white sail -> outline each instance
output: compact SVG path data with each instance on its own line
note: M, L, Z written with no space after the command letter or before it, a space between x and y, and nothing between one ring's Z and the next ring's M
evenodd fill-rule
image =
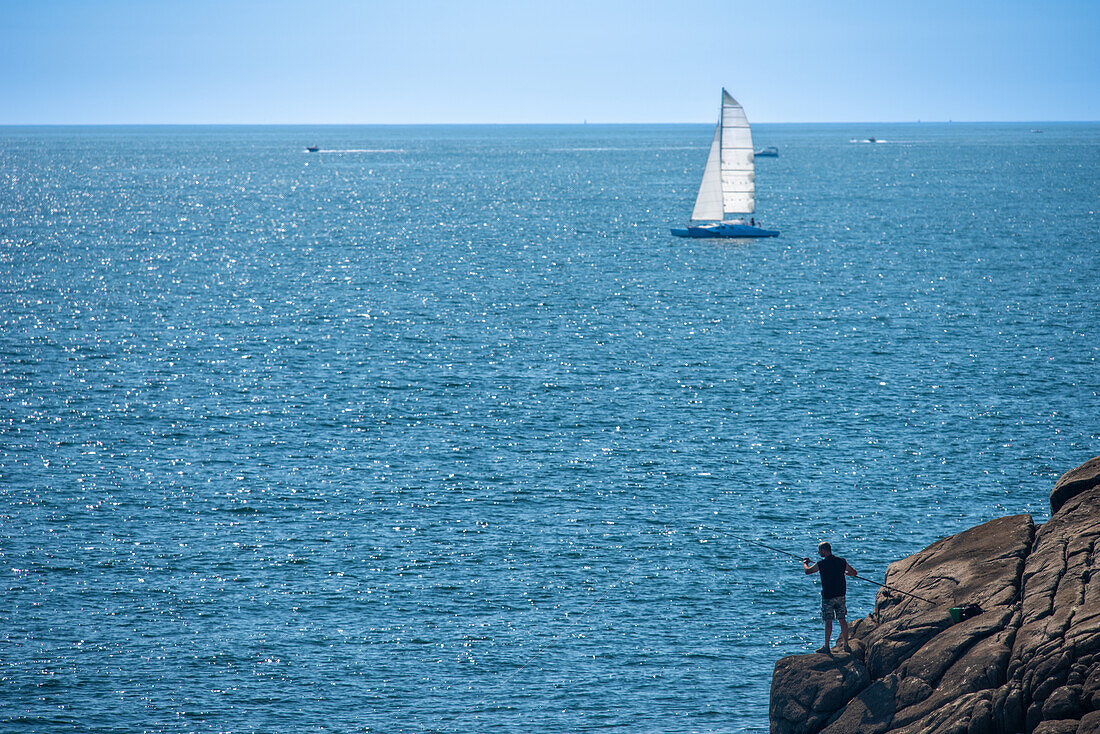
M721 123L716 128L708 156L702 180L692 214L692 220L719 220L723 218L723 197L720 160L721 154Z
M738 102L723 89L721 118L715 132L692 215L692 220L723 220L727 214L751 214L755 209L754 156L750 127L744 112Z
M743 109L737 101L723 89L722 98L721 143L721 177L724 213L748 214L753 213L755 207L754 154L750 127Z

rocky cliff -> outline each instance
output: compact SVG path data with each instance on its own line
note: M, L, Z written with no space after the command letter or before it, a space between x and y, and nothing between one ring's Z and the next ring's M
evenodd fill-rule
M1063 475L1051 493L1052 519L1037 527L1028 514L997 519L937 542L915 555L892 564L886 573L885 585L920 596L926 601L880 589L873 613L852 625L852 653L795 655L778 660L774 670L770 708L772 734L846 733L1027 734L1100 734L1100 573L1093 577L1100 564L1100 456ZM969 603L979 603L983 613L953 625L948 608Z

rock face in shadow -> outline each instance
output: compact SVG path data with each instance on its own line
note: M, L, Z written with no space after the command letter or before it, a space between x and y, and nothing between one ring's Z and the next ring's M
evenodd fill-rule
M795 655L778 660L773 676L770 709L772 734L881 734L885 733L986 734L1100 734L1100 507L1100 460L1100 456L1063 475L1051 493L1052 518L1038 528L1027 514L1000 518L942 540L888 567L885 585L921 598L881 589L872 614L852 625L852 653ZM978 603L983 613L953 624L948 608Z

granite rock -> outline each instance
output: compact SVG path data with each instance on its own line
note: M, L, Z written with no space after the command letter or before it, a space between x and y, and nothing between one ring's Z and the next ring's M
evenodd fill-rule
M1050 500L1052 514L1056 514L1069 499L1087 490L1100 486L1100 456L1092 458L1084 464L1066 473L1059 479L1051 493Z
M872 614L852 625L852 654L830 656L819 654L790 656L777 661L773 678L770 710L772 734L920 733L995 734L1100 733L1100 574L1095 573L1100 561L1100 463L1100 456L1062 476L1051 495L1052 517L1038 527L1027 514L1000 518L941 540L889 567L884 581L892 590L880 590ZM947 609L969 603L980 604L981 614L953 625Z

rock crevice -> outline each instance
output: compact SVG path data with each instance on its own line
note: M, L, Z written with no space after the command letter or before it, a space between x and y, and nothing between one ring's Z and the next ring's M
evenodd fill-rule
M1039 527L1026 515L1000 518L938 541L919 553L891 564L886 574L886 585L925 598L926 602L881 589L872 614L852 624L852 653L797 655L778 660L773 676L770 713L772 734L881 734L931 732L946 734L1100 734L1100 583L1093 580L1100 532L1100 456L1063 475L1051 493L1052 517ZM977 602L984 613L952 625L949 607Z

